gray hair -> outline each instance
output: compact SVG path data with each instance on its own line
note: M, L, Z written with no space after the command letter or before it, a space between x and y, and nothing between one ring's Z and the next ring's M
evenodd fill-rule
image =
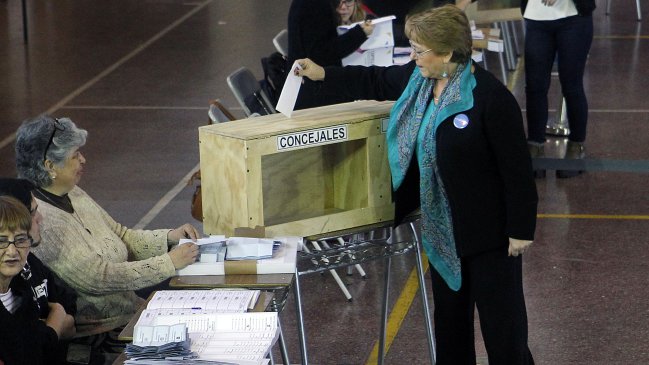
M16 160L16 166L19 177L27 179L39 187L48 187L53 183L49 173L44 164L46 158L50 160L55 166L62 166L73 150L86 144L87 131L79 128L68 118L54 118L48 115L44 114L24 121L17 131L15 148ZM47 147L51 137L53 137L51 144Z

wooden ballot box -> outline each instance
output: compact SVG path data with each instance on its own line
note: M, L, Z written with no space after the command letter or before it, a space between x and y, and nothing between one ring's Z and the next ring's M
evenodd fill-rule
M236 227L264 226L268 237L284 236L310 236L393 220L394 211L391 196L391 183L385 144L385 131L392 102L360 101L297 111L289 119L281 114L276 114L199 127L200 158L203 211L203 226L206 234L232 235Z

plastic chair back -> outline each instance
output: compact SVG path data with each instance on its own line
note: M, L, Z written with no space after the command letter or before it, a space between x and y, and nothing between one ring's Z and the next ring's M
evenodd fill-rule
M269 98L262 89L258 81L250 70L243 66L228 76L226 80L237 101L238 101L247 117L256 113L263 115L271 114L276 112Z
M288 57L288 32L286 29L282 29L273 39L273 43L277 51L285 57Z

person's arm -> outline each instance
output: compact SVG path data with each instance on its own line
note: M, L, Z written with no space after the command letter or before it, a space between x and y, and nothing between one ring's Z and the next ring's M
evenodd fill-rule
M34 253L65 281L78 291L99 295L118 291L135 290L157 284L174 275L176 271L172 258L167 251L167 230L147 231L149 235L158 234L157 238L148 240L145 233L140 237L143 241L139 244L145 252L161 253L156 256L136 261L131 261L135 255L125 243L106 223L103 211L82 191L74 189L70 194L76 212L83 217L84 226L80 225L71 215L44 203L41 208L44 218L42 226L43 241L52 244L43 244L34 248ZM132 243L135 248L139 245Z
M62 305L58 303L49 303L49 314L45 320L45 324L56 332L58 338L61 339L64 335L68 335L71 331L73 335L75 331L74 325L74 321L70 322L69 317L70 317L65 311Z
M301 1L299 6L291 9L289 16L289 25L288 29L290 41L300 44L289 45L291 52L299 52L288 55L290 59L308 57L324 65L339 65L342 59L358 49L367 38L365 31L359 26L354 27L344 34L339 36L336 30L336 24L333 11L330 7L327 0L317 0L313 1Z
M532 171L532 165L526 142L521 111L519 106L513 95L502 85L489 89L489 99L485 112L485 130L490 146L495 156L499 172L505 187L506 221L506 231L510 241L510 249L514 250L511 254L519 253L527 247L534 238L538 197Z
M74 318L69 314L65 310L61 304L50 302L49 304L49 313L45 321L46 325L51 328L56 332L59 339L67 339L71 338L76 334L76 330Z
M331 93L340 94L354 99L377 100L397 100L401 95L414 71L415 65L414 60L404 65L398 65L386 67L374 66L321 67L309 59L298 60L302 70L293 70L296 75L306 77L314 81L323 81L322 90Z

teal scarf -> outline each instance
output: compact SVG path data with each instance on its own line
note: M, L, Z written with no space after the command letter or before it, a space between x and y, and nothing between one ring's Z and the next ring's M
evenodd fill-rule
M457 291L461 285L461 268L455 245L450 208L444 187L438 170L436 150L436 131L438 126L450 116L473 108L473 95L472 91L476 84L475 78L471 72L471 63L459 65L442 94L438 105L430 102L435 80L423 77L418 69L415 69L404 92L396 102L391 111L387 134L388 159L392 177L392 187L395 192L403 181L415 150L420 174L420 188L422 243L429 260L451 289Z

